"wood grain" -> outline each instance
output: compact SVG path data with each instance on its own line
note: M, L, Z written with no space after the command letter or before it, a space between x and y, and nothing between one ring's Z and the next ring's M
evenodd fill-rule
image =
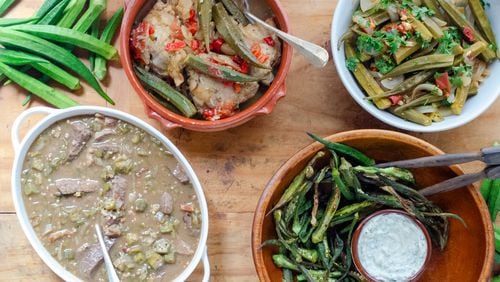
M304 133L308 131L324 136L342 131L361 128L374 128L391 129L368 114L353 101L343 86L331 61L324 69L315 69L307 64L300 55L295 55L287 82L288 90L287 95L269 116L257 118L240 127L217 133L199 133L182 130L174 130L165 134L182 150L197 172L204 187L210 211L210 229L208 245L213 281L257 281L251 255L250 242L253 213L263 188L275 171L294 153L311 142ZM40 260L31 248L12 214L1 214L0 219L0 281L57 281L56 277ZM447 152L473 151L491 144L500 138L497 118L500 113L500 100L478 119L459 129L437 134L412 134L430 142ZM0 212L14 212L10 189L10 175L14 154L10 140L10 129L14 120L24 109L21 104L25 97L25 91L9 84L0 88L0 184ZM282 0L282 4L287 11L293 34L328 47L331 19L337 0ZM119 65L115 62L110 69L110 78L104 85L110 96L117 101L116 108L133 114L159 128L158 123L147 118L141 103L133 91ZM7 16L24 17L32 15L42 0L24 0L19 2ZM74 98L83 104L106 105L93 90L86 86L84 90ZM122 2L109 0L108 17ZM467 172L480 169L479 163L463 166ZM40 104L35 101L31 106Z

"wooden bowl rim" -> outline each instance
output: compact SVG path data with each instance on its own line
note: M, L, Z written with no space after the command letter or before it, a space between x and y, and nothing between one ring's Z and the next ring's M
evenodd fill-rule
M286 173L291 165L302 159L304 154L310 151L316 152L325 147L318 142L314 142L297 152L280 167L266 185L258 202L254 215L252 230L252 240L251 245L254 264L260 281L270 281L264 261L262 253L260 250L262 233L262 226L274 191L279 181ZM344 142L348 140L352 140L366 138L380 138L414 145L426 151L431 155L445 154L442 150L423 140L413 136L395 131L374 129L360 129L336 133L324 138L329 141ZM491 276L493 267L495 248L494 248L493 225L490 219L487 205L477 189L473 185L469 185L466 190L471 196L478 207L482 223L486 230L486 258L478 279L480 281L487 281ZM449 167L455 175L460 175L464 174L463 170L457 164Z

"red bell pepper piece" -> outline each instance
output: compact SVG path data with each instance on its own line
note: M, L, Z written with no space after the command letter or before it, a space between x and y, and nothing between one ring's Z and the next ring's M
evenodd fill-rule
M449 96L449 95L451 91L451 85L449 80L449 76L447 72L443 72L445 73L441 74L435 78L435 82L438 88L439 88L442 90L443 90L445 96Z

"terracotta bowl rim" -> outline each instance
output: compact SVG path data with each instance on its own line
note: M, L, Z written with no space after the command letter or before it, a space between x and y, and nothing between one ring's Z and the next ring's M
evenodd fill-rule
M302 155L311 150L317 151L323 148L323 145L318 142L313 142L298 151L281 166L275 173L266 185L259 199L254 215L252 226L252 235L251 242L253 261L260 281L267 281L269 276L263 260L263 256L260 250L263 223L267 212L273 192L276 189L280 179L286 174L292 164L302 159ZM435 146L419 138L406 134L389 130L369 129L354 130L341 132L330 135L323 139L334 140L337 142L343 142L347 140L366 138L381 138L401 142L410 143L426 151L431 155L445 154L444 152ZM486 230L486 253L485 262L480 273L479 281L486 281L490 278L493 268L494 249L493 226L489 214L487 206L479 192L473 185L469 185L466 189L478 206L481 220ZM454 165L449 167L452 172L458 175L465 174L459 165Z
M377 216L384 214L395 213L403 215L411 220L416 223L419 228L423 233L425 237L427 245L427 252L425 260L423 264L419 270L411 277L409 281L417 281L425 269L429 262L432 254L432 242L429 234L422 222L408 213L402 210L388 208L374 212L365 218L360 222L353 235L351 245L351 251L354 264L356 268L360 273L371 281L379 281L370 275L361 264L358 255L357 250L359 237L363 228L367 222Z
M149 95L135 75L132 69L132 60L129 47L130 33L137 15L146 0L138 0L126 5L126 9L121 26L119 44L121 62L128 79L135 91L142 101L144 105L146 113L152 118L162 121L163 126L167 129L180 127L195 131L219 131L238 126L250 120L260 114L269 114L272 110L276 102L285 95L286 89L285 83L290 68L293 52L292 47L282 40L282 51L280 64L273 81L269 87L261 97L243 110L230 117L216 121L207 121L184 117L169 110L162 106ZM289 33L290 29L287 15L279 0L265 0L272 11L276 21L281 30ZM269 4L274 3L275 9Z

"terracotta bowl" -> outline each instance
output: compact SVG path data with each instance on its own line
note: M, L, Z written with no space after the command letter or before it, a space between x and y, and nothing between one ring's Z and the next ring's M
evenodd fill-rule
M273 83L261 97L250 105L233 116L228 118L216 121L210 121L188 118L168 110L152 98L141 84L135 75L132 64L133 60L130 55L129 40L130 42L130 33L139 14L143 13L142 8L152 0L126 0L126 10L122 23L120 33L120 54L122 65L129 80L136 92L144 103L145 110L148 116L160 122L166 130L180 127L192 130L206 132L213 131L219 131L238 126L250 120L256 116L270 114L278 101L286 95L286 90L285 79L290 67L292 55L292 47L283 42L281 62L277 70ZM278 27L285 32L289 31L288 19L279 1L277 0L262 0L262 2L271 9Z
M459 221L450 220L449 242L445 250L433 249L430 261L421 276L421 281L487 281L492 273L494 250L493 230L487 207L478 190L473 186L432 196L429 198L447 212L456 213L464 219L468 226L466 229ZM276 249L267 247L262 249L260 247L265 240L276 237L272 216L265 216L279 199L286 188L292 180L303 168L316 152L322 149L323 145L316 142L298 152L277 171L265 188L261 196L254 216L252 238L252 250L254 262L260 281L280 281L282 277L282 271L274 265L271 258ZM340 142L359 149L379 162L400 160L439 154L444 154L441 150L426 142L411 136L396 132L380 130L358 130L336 134L325 138L331 141ZM415 175L418 187L425 187L464 173L457 165L452 167L422 168L413 170Z

